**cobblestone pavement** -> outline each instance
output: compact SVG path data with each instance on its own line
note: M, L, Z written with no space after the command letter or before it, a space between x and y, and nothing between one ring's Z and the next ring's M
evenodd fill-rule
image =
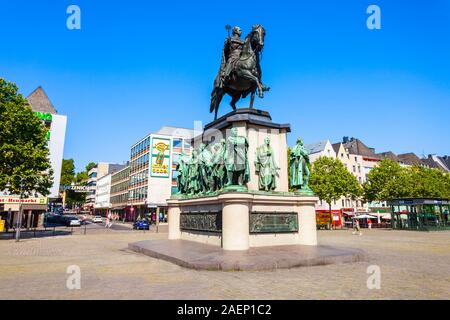
M362 236L354 236L347 230L319 231L319 242L323 245L362 248L370 255L370 262L311 267L267 272L219 272L190 270L162 261L134 253L126 249L128 243L148 239L162 239L167 237L167 233L160 233L102 229L85 235L80 234L24 240L18 243L10 240L0 240L0 299L450 299L450 232L428 233L385 230L366 230ZM66 288L67 266L76 265L81 268L81 290L70 290ZM366 283L369 276L366 272L369 265L378 265L381 269L381 290L369 290Z

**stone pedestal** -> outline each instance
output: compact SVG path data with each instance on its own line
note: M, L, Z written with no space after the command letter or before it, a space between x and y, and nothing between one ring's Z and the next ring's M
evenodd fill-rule
M252 247L279 246L284 245L317 245L315 210L316 197L299 196L292 193L279 193L267 194L256 192L249 192L245 193L223 193L213 196L188 199L169 199L169 239L181 239L219 246L225 250L232 251L246 250ZM285 216L289 216L294 226L284 230L275 228L286 228L286 224L272 225L270 221L286 220ZM203 219L209 215L209 220Z
M216 143L220 143L221 139L226 139L230 136L232 128L238 128L238 136L243 136L247 138L249 146L247 155L250 168L250 180L245 188L232 186L212 195L183 196L173 197L168 201L169 207L169 239L176 240L181 239L219 246L228 251L243 251L253 247L258 247L292 245L304 245L313 246L317 245L315 205L319 198L305 194L298 194L289 192L288 174L287 143L287 134L290 130L290 125L274 123L269 113L264 111L253 109L239 109L225 115L205 126L203 134L193 139L193 144L196 149L203 143L208 145ZM273 150L276 164L280 167L276 181L276 189L270 192L259 191L258 178L255 166L255 161L257 148L262 145L268 136Z

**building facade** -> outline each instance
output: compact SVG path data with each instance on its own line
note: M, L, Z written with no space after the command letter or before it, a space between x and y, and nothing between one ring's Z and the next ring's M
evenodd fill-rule
M60 198L60 179L64 149L67 121L67 117L58 113L42 87L39 87L31 93L27 98L27 100L32 109L35 113L48 128L49 130L47 138L51 165L53 172L53 184L50 190L49 199L56 199Z
M131 147L130 158L130 181L128 195L127 215L130 220L135 220L141 218L150 217L154 222L158 216L161 222L167 221L167 204L166 200L173 194L177 192L177 179L178 173L176 169L181 153L184 152L189 156L191 152L191 144L190 142L193 137L193 130L168 126L164 126L158 131L148 135L139 141Z
M111 210L113 214L117 214L121 220L130 220L130 214L126 211L128 200L128 195L130 180L130 166L128 165L124 168L116 172L111 175L111 187L110 194Z
M87 194L86 197L84 209L91 212L93 215L96 201L97 184L97 180L109 174L111 174L124 168L126 165L106 163L107 162L100 162L88 172L88 179L87 186L96 188L95 190Z
M111 181L111 174L107 174L97 179L96 186L95 200L94 209L94 214L99 215L106 216L110 209L111 209L112 205L110 201Z

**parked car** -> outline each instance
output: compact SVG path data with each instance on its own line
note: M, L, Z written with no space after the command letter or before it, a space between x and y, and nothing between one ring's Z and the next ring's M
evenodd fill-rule
M77 227L81 226L81 222L79 218L75 216L64 216L64 218L66 222L66 226L69 227Z
M103 221L102 217L100 216L94 216L93 221L92 219L93 223L102 223Z
M44 217L44 227L53 227L66 226L67 224L67 222L63 215L56 214L50 213L46 213Z
M136 221L133 225L133 229L138 230L150 230L150 225L148 221L146 220L138 220L140 221Z

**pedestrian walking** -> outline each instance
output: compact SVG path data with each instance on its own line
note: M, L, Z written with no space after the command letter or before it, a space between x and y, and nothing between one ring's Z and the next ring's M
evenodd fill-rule
M352 234L355 235L355 234L359 234L360 237L362 234L360 227L359 220L357 219L355 219L354 226Z
M368 219L368 229L371 229L372 227L372 223L371 219Z

